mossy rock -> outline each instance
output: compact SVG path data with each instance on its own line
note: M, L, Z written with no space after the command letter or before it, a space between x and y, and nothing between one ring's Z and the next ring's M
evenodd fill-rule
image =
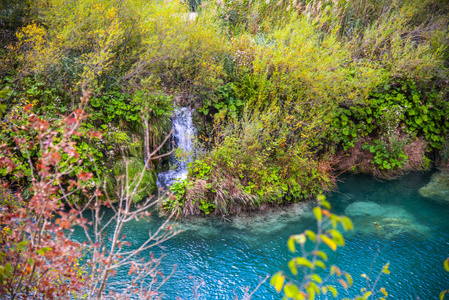
M114 166L110 175L107 180L107 187L109 195L117 197L118 183L126 178L126 164L128 164L128 171L129 189L131 193L136 186L137 182L139 179L141 173L145 166L143 160L133 157L124 157L123 159L117 162ZM152 194L157 191L156 173L150 169L146 169L143 177L139 187L133 197L133 202L137 203L141 201L146 197Z
M419 190L420 195L426 198L429 198L441 202L449 204L449 172L440 172L432 175L431 180L428 184L421 188Z

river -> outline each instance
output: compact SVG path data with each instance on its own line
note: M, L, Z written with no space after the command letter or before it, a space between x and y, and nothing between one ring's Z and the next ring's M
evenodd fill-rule
M355 230L345 234L346 246L334 252L327 248L330 262L349 272L354 278L355 285L347 291L341 288L339 298L355 296L366 283L361 274L376 275L386 262L390 262L391 275L382 275L378 286L386 288L390 299L436 299L440 291L449 288L449 274L444 271L443 262L449 255L449 204L444 204L421 197L417 190L429 181L430 174L415 172L396 180L380 181L364 175L348 175L342 177L337 190L328 197L335 213L348 215L354 222ZM164 244L164 248L153 249L156 256L164 252L163 267L165 273L169 273L173 266L178 265L175 273L162 289L166 294L166 299L192 299L193 279L205 281L199 289L200 299L234 299L234 294L242 296L242 286L256 287L261 277L281 270L288 271L287 263L294 255L288 251L286 243L289 236L316 226L311 213L312 203L287 206L280 209L224 219L211 217L188 219L172 223L184 231ZM135 247L148 237L148 230L160 224L162 218L154 217L151 223L136 221L128 224L124 232ZM266 281L255 294L253 299L282 299ZM127 275L125 271L119 273L113 280L124 281ZM380 228L373 227L374 221L379 224Z

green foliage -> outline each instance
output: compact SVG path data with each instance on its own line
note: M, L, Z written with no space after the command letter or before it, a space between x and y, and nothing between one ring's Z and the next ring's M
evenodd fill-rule
M203 106L199 108L199 112L204 113L202 114L207 115L212 114L212 111L222 117L229 114L233 118L240 116L245 102L235 97L235 86L231 83L218 87L213 96L204 100Z
M421 138L429 144L428 151L442 148L445 136L449 129L449 121L445 113L447 106L447 102L441 99L441 95L434 90L427 91L418 87L412 80L394 80L389 84L379 87L371 93L365 104L347 106L340 106L335 112L331 124L333 131L331 138L342 146L343 150L346 151L353 147L360 139L364 138L370 140L361 147L374 155L372 163L382 170L400 170L408 159L403 149L415 139Z
M408 158L405 154L403 150L404 146L399 139L393 139L393 143L390 139L390 144L386 144L380 140L374 140L374 145L364 144L362 148L371 152L374 156L371 163L377 165L382 170L386 169L387 170L393 169L396 167L401 168Z
M182 212L182 205L184 204L185 200L184 196L189 183L187 181L183 180L178 180L173 183L170 187L170 192L173 194L171 194L167 197L165 197L162 201L163 208L168 211L175 213L176 215L180 215Z
M132 201L133 203L137 203L156 192L157 188L156 180L156 176L153 170L145 169L145 166L141 158L124 157L116 163L113 168L107 179L108 193L115 198L123 197L123 195L117 195L118 191L124 193L126 197L133 196ZM132 193L135 189L136 193ZM143 172L143 176L141 176Z
M10 156L8 157L15 166L13 170L9 167L3 165L0 169L0 175L8 177L12 180L16 181L23 188L27 187L26 179L30 177L34 169L39 167L38 160L43 159L42 153L45 148L43 144L37 143L38 138L42 136L42 130L47 130L47 132L53 132L55 142L59 142L66 132L68 124L63 123L66 122L61 119L52 122L48 119L44 117L38 117L33 109L33 105L30 104L25 107L15 107L7 116L9 122L3 122L0 126L0 138L4 146L10 150ZM77 131L73 133L73 145L67 148L59 149L59 153L57 157L51 159L63 159L57 163L59 170L68 174L74 177L80 174L92 172L100 177L90 180L98 182L103 173L104 167L102 163L103 155L102 151L98 148L99 137L91 134L92 130L89 126L85 125L79 127ZM69 178L64 178L63 182L66 184Z
M272 276L270 283L278 293L282 291L284 295L284 299L314 299L320 295L326 296L329 295L334 298L338 298L338 292L335 284L341 285L347 291L353 284L353 280L352 276L335 265L327 266L328 257L325 251L329 247L332 251L336 251L338 247L343 247L345 244L344 236L339 232L341 227L344 231L353 230L353 223L348 217L335 215L330 212L331 208L330 203L326 201L322 194L317 197L319 206L315 207L313 210L317 223L317 231L307 230L302 233L290 236L287 243L290 252L295 253L300 252L301 256L294 257L289 261L288 266L291 276L281 271ZM360 275L367 279L367 288L361 288L362 294L353 299L373 299L378 293L381 296L377 299L385 299L388 295L385 288L375 289L380 278L381 274L390 274L388 262L382 269L373 283L366 274ZM326 246L323 250L322 246Z
M205 153L203 157L190 164L187 181L189 186L187 192L177 193L173 191L184 215L199 213L204 208L215 213L228 214L247 209L251 209L262 204L274 205L289 202L293 202L308 199L314 195L330 189L334 186L334 179L330 171L329 160L323 159L317 160L308 147L306 139L298 139L295 146L285 143L293 134L287 123L280 131L273 120L269 120L270 116L260 114L250 118L245 114L244 118L225 128L219 135L223 139L209 152ZM198 209L189 210L198 200L201 205Z

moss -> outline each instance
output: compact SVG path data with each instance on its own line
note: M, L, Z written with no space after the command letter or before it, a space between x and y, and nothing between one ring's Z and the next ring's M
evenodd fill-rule
M440 173L435 173L432 177L430 182L425 186L419 189L420 196L442 202L449 203L449 172L438 172Z
M142 160L134 157L125 157L125 158L117 162L113 168L111 173L107 180L107 187L108 193L111 198L117 198L120 193L120 186L127 186L123 180L128 177L129 193L132 193L137 183L144 168L144 164ZM155 170L147 169L144 173L141 183L133 197L133 202L137 203L141 201L146 197L157 191L156 175L154 171ZM127 172L129 176L125 176ZM126 170L128 168L128 173ZM126 167L127 163L128 167Z

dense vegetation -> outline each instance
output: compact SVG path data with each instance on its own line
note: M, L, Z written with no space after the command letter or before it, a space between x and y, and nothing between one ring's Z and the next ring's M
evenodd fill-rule
M85 210L84 204L94 207L98 216L100 204L116 202L118 227L146 212L138 209L132 213L131 203L142 203L148 209L147 196L156 191L156 177L163 159L174 151L169 145L172 112L176 106L189 106L194 109L197 129L196 150L186 179L173 184L161 207L174 215L226 214L310 199L334 187L338 171L362 172L383 178L391 178L412 170L424 170L434 165L449 167L448 115L449 69L449 4L444 0L320 0L222 0L215 2L122 0L0 0L0 251L0 291L8 294L60 297L75 294L90 298L102 299L107 280L115 270L112 262L124 257L127 244L116 230L113 243L116 250L100 250L98 245L104 243L101 229L89 248L96 253L90 266L100 275L91 277L79 264L83 249L63 233L77 224L86 227L86 218L74 217ZM314 211L320 226L323 213L329 228L320 228L319 238L311 231L292 237L288 243L292 251L308 239L319 246L322 241L333 249L344 244L336 223L350 230L350 220L330 214L327 202L321 197L320 208ZM307 258L324 257L316 252L295 258L289 267L294 276L302 267L308 276L305 282L284 284L285 274L278 273L271 282L279 292L282 287L287 298L301 299L316 292L319 280ZM153 261L130 267L130 273L150 277L160 262ZM170 236L170 228L165 228L155 244ZM322 293L334 293L332 287L320 286ZM71 213L62 211L63 205L71 205ZM58 222L47 221L59 214Z
M27 189L29 175L40 154L37 148L21 149L19 144L24 141L31 142L37 134L26 130L29 114L25 109L57 130L62 119L78 107L83 93L88 93L87 115L73 144L84 162L72 171L72 177L81 172L95 173L91 181L97 184L106 179L108 192L116 189L115 180L125 172L121 158L127 158L134 173L142 169L144 156L157 149L170 130L170 117L175 105L190 106L195 109L198 130L197 149L187 180L172 185L174 196L165 200L163 208L187 215L205 213L228 214L265 205L279 204L306 199L334 187L336 170L362 172L389 179L406 171L430 168L433 161L448 162L445 156L449 123L446 115L448 92L448 4L443 0L411 1L249 1L191 2L187 5L173 2L121 1L15 1L2 2L2 43L1 82L2 142L13 154L14 169L0 169L4 182L8 182L10 190ZM146 191L136 196L136 203L156 190L155 179L160 161L153 161L142 184ZM89 131L102 131L102 138L90 138ZM84 202L82 194L71 201ZM165 145L159 152L170 151Z

